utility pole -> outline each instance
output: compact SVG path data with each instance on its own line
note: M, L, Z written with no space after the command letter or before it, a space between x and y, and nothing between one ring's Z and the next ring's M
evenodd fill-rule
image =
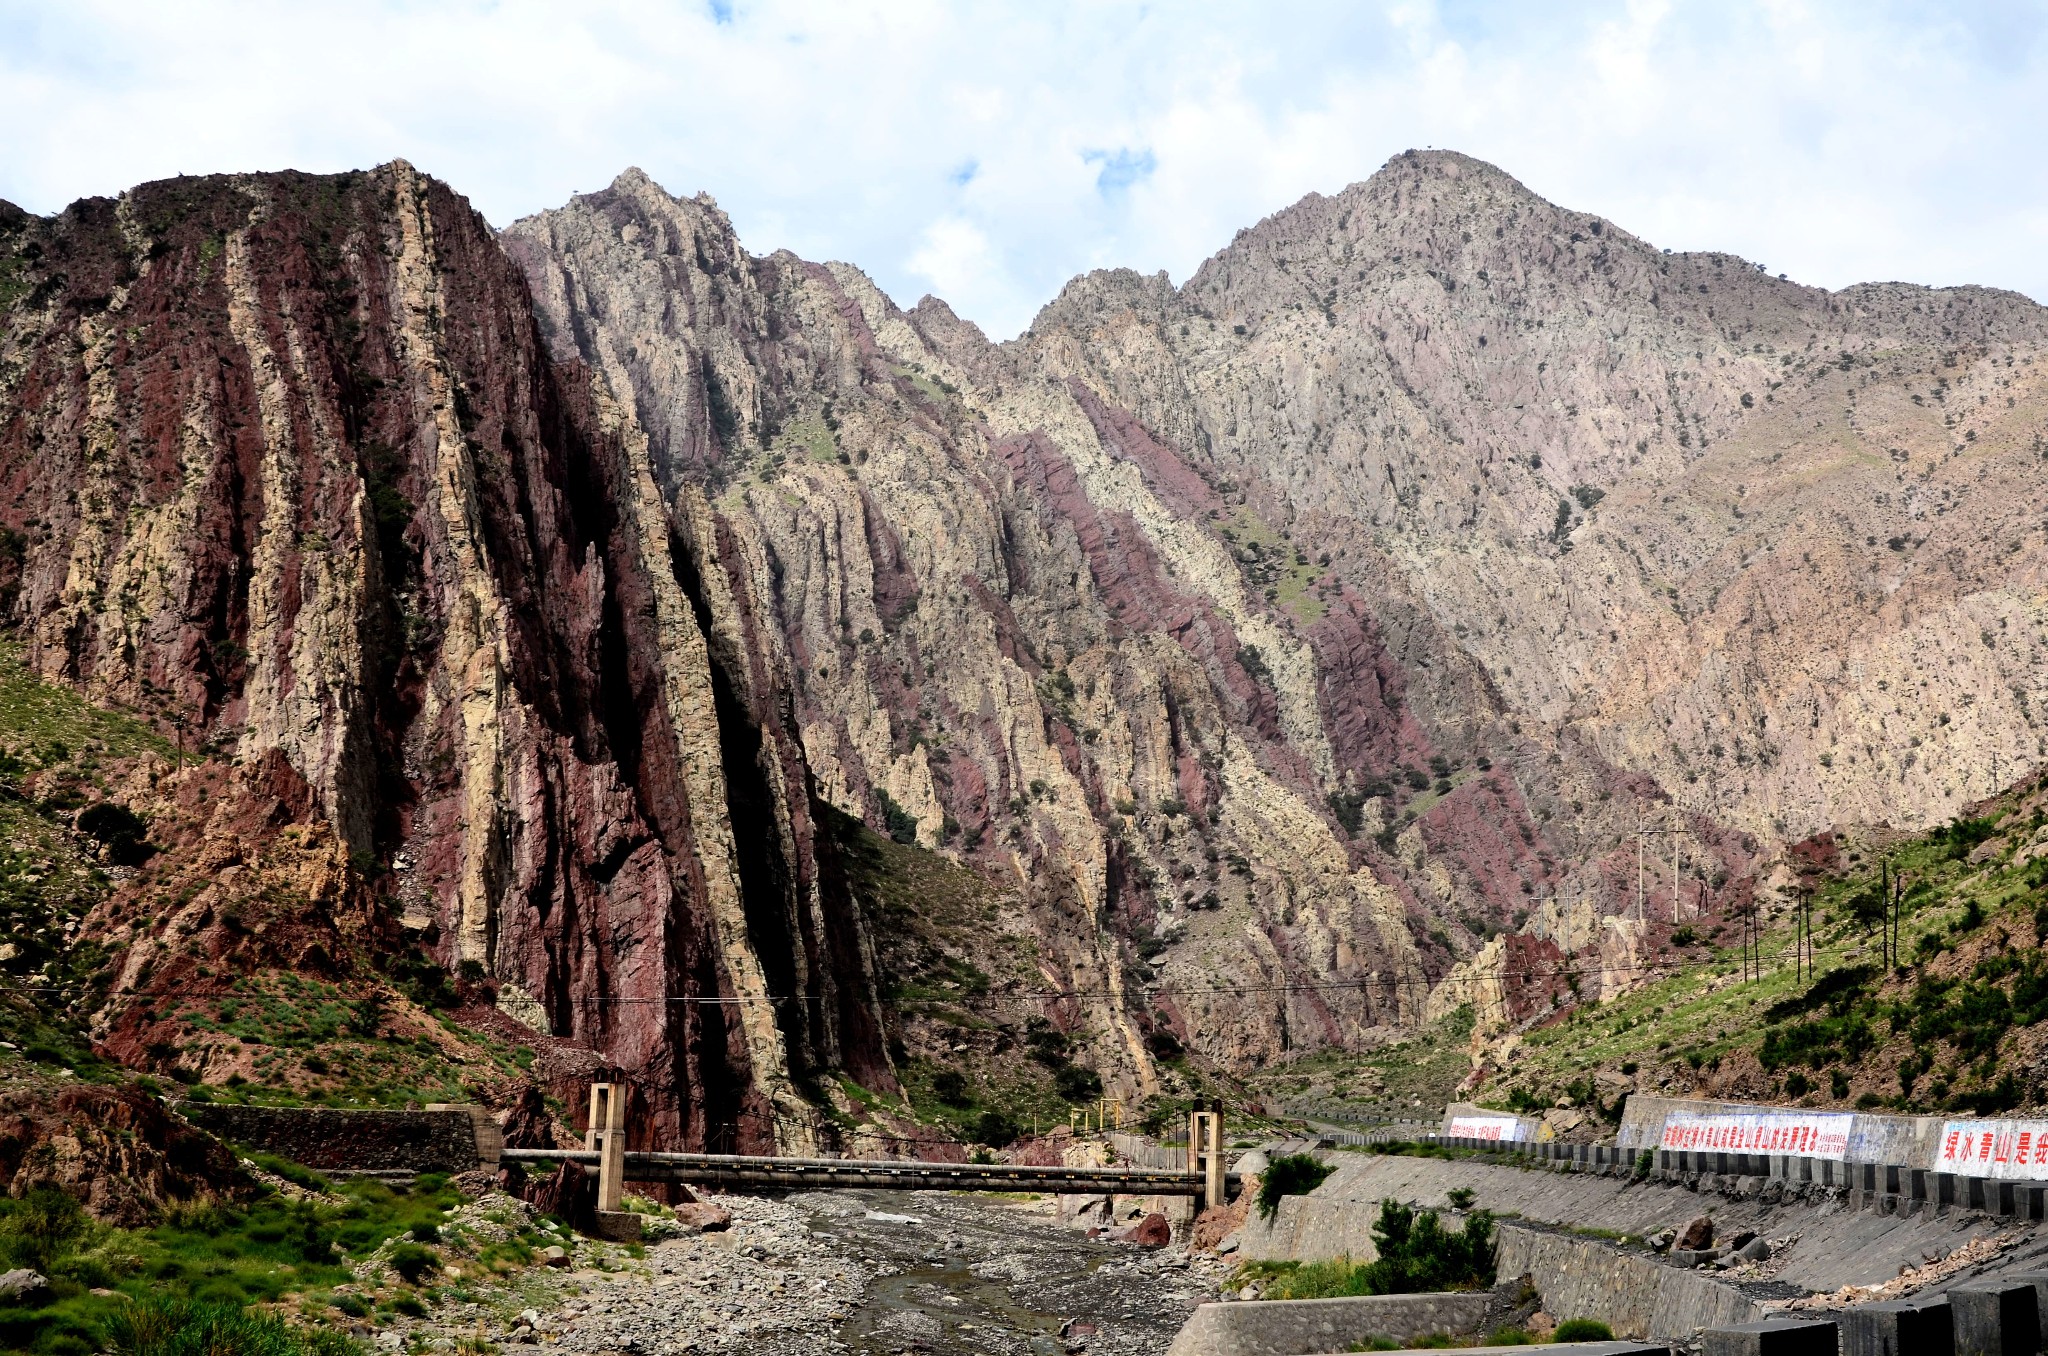
M1679 869L1680 835L1676 822L1671 823L1672 867L1672 887L1671 900L1672 922L1675 926L1680 920L1681 903Z
M1644 895L1645 891L1644 878L1644 847L1641 809L1638 805L1636 834L1638 850L1638 877L1637 922L1644 922Z
M1880 879L1879 900L1881 908L1881 965L1888 969L1897 965L1894 958L1896 947L1893 932L1893 915L1889 869L1889 858L1883 858L1880 862Z

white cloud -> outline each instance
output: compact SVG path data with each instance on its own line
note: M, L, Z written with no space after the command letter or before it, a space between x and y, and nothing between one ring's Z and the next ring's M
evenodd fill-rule
M1184 277L1237 230L1313 189L1332 193L1411 145L1453 146L1498 163L1545 195L1606 216L1663 246L1733 249L1806 281L1839 285L1869 277L1995 283L2048 299L2048 160L2037 143L2048 118L2048 14L2031 0L1946 7L1899 0L1601 0L1559 5L1281 0L1259 8L1206 0L1178 3L711 0L314 0L286 7L252 0L74 0L62 7L0 0L0 194L38 211L170 173L268 168L343 169L403 155L451 182L498 223L556 203L637 163L679 194L709 189L733 215L749 246L854 261L906 302L929 287L996 335L1015 333L1074 271L1117 264Z
M993 283L999 285L1001 280L990 276L996 266L987 237L979 227L958 217L948 217L929 226L924 233L923 243L907 262L908 272L930 281L934 294L942 296L978 294Z

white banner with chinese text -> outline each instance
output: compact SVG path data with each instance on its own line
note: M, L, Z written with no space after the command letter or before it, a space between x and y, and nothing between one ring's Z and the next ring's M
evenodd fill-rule
M1450 1136L1492 1141L1516 1142L1523 1138L1521 1120L1513 1116L1482 1116L1460 1115L1451 1117L1449 1132Z
M1952 1121L1945 1123L1936 1154L1935 1171L1955 1173L1979 1177L2048 1180L2048 1120L1997 1120L1993 1121Z
M1780 1154L1839 1160L1846 1157L1853 1118L1851 1114L1773 1112L1762 1113L1706 1114L1675 1113L1666 1118L1659 1147L1668 1150L1709 1151Z

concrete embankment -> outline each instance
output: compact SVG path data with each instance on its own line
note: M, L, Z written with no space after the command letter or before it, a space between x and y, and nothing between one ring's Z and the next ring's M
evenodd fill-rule
M1331 1156L1340 1166L1313 1194L1284 1198L1271 1224L1252 1218L1241 1232L1242 1257L1311 1260L1343 1256L1366 1261L1374 1256L1370 1233L1382 1199L1393 1198L1431 1208L1448 1209L1447 1192L1460 1187L1474 1191L1476 1206L1500 1215L1590 1232L1641 1237L1705 1213L1722 1233L1744 1228L1782 1246L1769 1267L1772 1278L1806 1290L1831 1291L1847 1285L1873 1286L1977 1237L2008 1230L2029 1234L2041 1227L1990 1219L1976 1212L1900 1215L1850 1209L1838 1193L1819 1200L1791 1198L1731 1181L1727 1192L1474 1160L1341 1153ZM1638 1254L1646 1264L1671 1271L1645 1254Z
M1410 1341L1436 1334L1462 1335L1474 1331L1485 1319L1491 1298L1487 1293L1447 1293L1333 1298L1327 1299L1203 1304L1196 1309L1168 1349L1167 1356L1288 1356L1362 1349L1362 1345L1377 1338Z
M1543 1298L1545 1310L1557 1318L1586 1317L1603 1321L1619 1336L1629 1338L1682 1338L1701 1328L1754 1321L1765 1316L1764 1309L1739 1289L1701 1272L1666 1265L1652 1256L1621 1249L1600 1241L1507 1224L1500 1227L1497 1266L1501 1276L1527 1275Z

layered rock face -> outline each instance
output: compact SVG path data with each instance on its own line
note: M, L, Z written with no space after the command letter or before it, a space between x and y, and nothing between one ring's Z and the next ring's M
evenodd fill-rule
M1463 1004L1497 1030L1678 964L1671 929L1736 904L1772 846L1838 820L1924 824L2038 766L2048 312L2010 293L1884 285L1821 293L1725 256L1669 255L1462 156L1431 152L1248 229L1182 287L1121 271L1078 278L1019 340L997 346L932 298L902 311L851 266L749 255L710 199L677 200L637 172L495 236L452 193L398 164L361 176L182 180L0 226L8 327L0 359L0 590L37 670L163 717L281 821L310 821L337 936L389 928L497 985L502 1010L633 1070L665 1142L803 1147L823 1072L893 1087L873 932L827 806L975 868L1000 906L952 974L953 1050L999 1055L1027 1017L1050 1019L1127 1095L1181 1090L1176 1049L1240 1070L1315 1047L1367 1045ZM172 983L177 922L210 900L199 878L163 924L137 930L123 983Z
M1790 284L1730 256L1667 255L1602 221L1547 204L1489 165L1438 153L1407 155L1335 198L1312 197L1242 234L1183 287L1121 271L1078 278L1018 341L995 346L932 298L901 312L851 267L748 256L712 202L676 200L639 174L508 229L557 353L586 360L603 395L635 424L668 500L703 504L792 694L810 767L830 800L1026 884L1025 935L1048 987L1104 997L1082 1020L1130 1052L1135 1084L1156 1086L1139 1037L1161 1030L1239 1068L1318 1042L1348 1043L1467 1001L1498 1026L1673 964L1669 928L1740 899L1739 877L1771 844L1841 819L1928 823L2037 762L2039 463L2048 312L2011 293L1882 285L1833 294Z
M176 773L197 823L246 802L252 773L268 784L254 820L199 827L174 900L132 899L120 988L168 994L211 973L192 943L272 840L315 827L328 843L296 877L269 882L309 913L369 915L350 935L361 948L417 945L465 976L496 980L501 1008L537 1029L587 1046L631 1072L660 1142L807 1147L801 1080L842 1066L886 1087L890 1079L854 911L812 838L810 787L797 735L758 673L707 639L720 544L656 494L644 463L580 370L563 371L541 346L523 280L483 221L449 190L399 163L365 175L180 179L77 205L55 220L6 220L11 311L0 361L0 516L8 530L7 600L31 665L108 700L155 714L208 763L239 762L234 792L201 791L205 768Z

